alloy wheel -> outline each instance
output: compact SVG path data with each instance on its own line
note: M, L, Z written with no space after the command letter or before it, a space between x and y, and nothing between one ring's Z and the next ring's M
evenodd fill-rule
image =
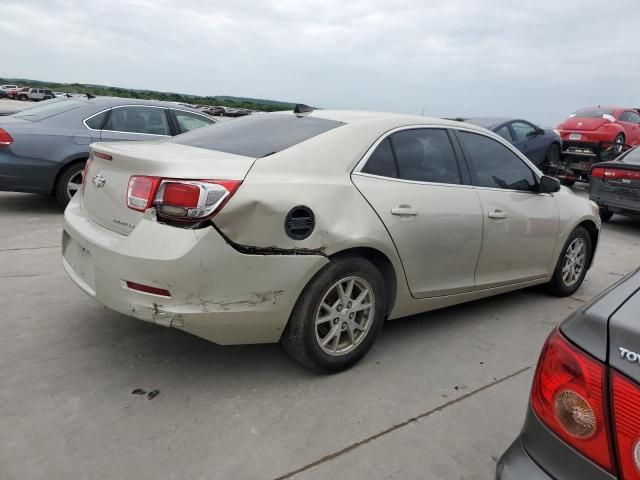
M66 189L69 200L75 195L82 185L82 171L79 171L70 177L67 183Z
M319 347L326 353L333 356L339 356L347 354L354 350L366 337L371 327L375 311L375 298L372 287L362 278L355 276L350 276L340 280L332 285L324 295L317 310L315 318L315 336Z
M562 279L566 286L570 287L576 284L579 280L584 270L586 263L586 252L587 250L585 241L581 238L575 238L568 247L565 253L562 268Z

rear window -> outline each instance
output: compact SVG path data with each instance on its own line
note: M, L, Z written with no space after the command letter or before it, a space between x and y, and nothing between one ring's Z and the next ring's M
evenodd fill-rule
M619 157L617 160L618 161L625 164L640 166L640 147L635 147Z
M13 115L13 117L35 122L57 115L77 109L85 105L85 103L80 101L64 99L58 98L60 99L53 99L41 102L36 106L25 109Z
M590 108L586 109L579 110L573 113L570 117L587 118L605 118L604 115L613 116L615 110L608 108Z
M250 157L258 158L282 151L342 125L343 123L330 120L312 117L298 117L294 115L272 114L259 114L219 123L211 126L198 129L178 136L168 141L173 143Z

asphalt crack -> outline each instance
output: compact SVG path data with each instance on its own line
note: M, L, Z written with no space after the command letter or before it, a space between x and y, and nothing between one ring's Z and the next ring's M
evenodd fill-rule
M334 459L386 435L432 415L469 398L490 388L517 376L533 368L532 364L482 386L466 394L456 398L425 412L417 415L357 442L351 444L341 449L297 469L275 478L274 480L284 480L289 479L298 474L311 469L317 466Z

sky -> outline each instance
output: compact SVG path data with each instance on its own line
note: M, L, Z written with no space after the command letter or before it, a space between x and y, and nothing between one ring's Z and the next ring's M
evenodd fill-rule
M328 108L388 111L439 116L509 116L525 118L544 126L553 126L578 108L601 104L640 107L640 1L636 0L439 0L262 0L109 0L0 0L0 36L2 47L0 76L54 81L88 83L205 95L229 95L290 101Z

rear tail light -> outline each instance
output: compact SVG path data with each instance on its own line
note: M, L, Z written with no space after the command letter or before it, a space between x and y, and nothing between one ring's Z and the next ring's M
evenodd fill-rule
M140 176L132 176L128 182L127 197L127 206L131 209L143 212L152 205L155 192L160 181L160 179L156 177Z
M640 171L618 169L612 168L596 167L592 169L590 174L592 178L604 179L611 180L640 180Z
M212 217L218 212L235 192L242 182L238 180L195 180L163 179L155 177L133 176L129 181L127 200L127 206L135 210L143 211L155 205L158 218L178 221L189 222L201 221Z
M4 130L4 129L0 128L0 147L8 146L12 144L13 143L13 139L9 133Z
M637 409L640 404L640 386L617 372L612 371L612 390L614 422L619 464L622 476L626 480L640 480L640 414Z
M605 367L599 362L569 343L556 328L549 337L542 352L535 375L531 396L531 406L540 419L562 440L608 471L612 471L612 464L605 413L604 392Z

